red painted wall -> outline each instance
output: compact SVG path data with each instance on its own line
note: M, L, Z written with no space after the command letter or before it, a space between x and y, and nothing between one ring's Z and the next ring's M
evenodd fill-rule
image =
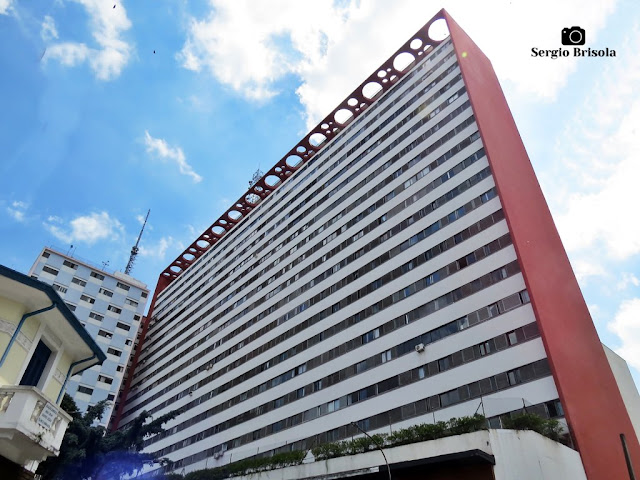
M576 444L581 454L588 479L629 479L619 436L625 432L634 465L640 469L640 447L614 378L556 228L494 71L488 59L451 17L443 10L459 62L513 240L563 406Z
M129 393L134 374L137 366L140 354L142 350L148 329L150 320L152 317L157 297L162 290L170 283L169 279L160 274L156 287L147 315L142 321L140 338L133 354L133 358L131 366L129 370L127 378L123 387L119 405L114 417L114 420L110 426L111 430L116 430L119 428L127 397Z

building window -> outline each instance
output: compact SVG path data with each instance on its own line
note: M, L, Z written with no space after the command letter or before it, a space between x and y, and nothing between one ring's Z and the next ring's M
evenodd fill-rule
M322 380L318 380L314 382L313 386L313 390L314 392L318 391L322 389Z
M368 343L373 340L379 338L380 334L380 330L381 329L377 328L373 330L369 332L368 332L362 336L362 344L364 344Z
M392 359L391 350L387 350L381 354L381 362L384 363L391 360Z
M517 336L515 331L513 331L506 334L508 343L510 346L515 344L518 343Z
M133 321L139 321L141 317L140 315L134 315L133 319L135 320Z
M122 354L122 352L116 349L110 347L107 349L107 353L115 356L120 357Z
M68 303L66 304L69 309L69 310L74 311L76 310L76 305L75 305Z
M131 339L127 339L125 342L125 345L130 346L132 344L132 340Z
M305 389L304 387L299 389L296 392L296 398L301 398L305 396Z
M67 287L57 284L54 283L53 286L54 289L59 292L65 294L63 293L67 293Z
M122 322L117 322L116 327L126 331L129 331L131 327L128 325Z
M135 307L138 307L138 302L137 302L134 300L127 298L125 300L125 304Z
M520 383L520 378L519 371L517 370L514 370L507 372L507 374L510 387L517 384Z
M86 281L77 277L74 277L71 282L78 285L82 287L86 286Z
M38 386L41 378L52 352L50 348L45 343L40 340L32 356L20 382L20 385L31 386Z
M67 260L64 260L63 263L63 265L69 268L73 269L77 269L78 267L78 265Z
M339 409L339 400L335 400L327 403L327 412L330 413Z
M109 401L113 401L115 399L115 395L114 394L110 394L107 396L107 400Z
M81 295L80 299L88 303L93 304L95 303L95 299L86 295Z
M59 272L59 271L50 267L45 265L42 270L42 271L50 274L56 276Z
M113 379L109 377L102 375L98 375L98 381L101 382L108 384L112 384L113 383Z
M93 319L98 321L102 321L104 318L104 316L94 312L90 312L89 315L89 317Z
M488 354L491 353L491 349L490 342L485 342L479 345L480 355L483 356Z
M42 257L47 258L51 257L50 256L50 253L45 251L44 253L43 251Z
M148 295L147 292L142 292L141 294L141 298L147 298Z
M83 386L78 386L78 390L77 391L84 394L91 395L93 394L93 390L94 389Z
M108 297L112 297L113 296L113 292L108 290L104 288L100 288L99 291L99 293L104 295Z
M106 309L117 314L119 314L123 311L121 309L115 306L111 305L109 305Z
M104 280L105 276L96 272L92 271L90 274L90 276L97 279L98 280Z
M123 372L124 370L124 366L122 365L118 365L116 369L118 373L119 372Z
M104 330L99 330L98 335L99 336L109 339L113 338L113 334Z
M121 282L117 282L117 287L126 291L129 291L131 287Z

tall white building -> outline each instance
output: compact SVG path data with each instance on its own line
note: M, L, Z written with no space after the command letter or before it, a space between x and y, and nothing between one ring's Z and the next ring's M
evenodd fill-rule
M89 405L93 405L102 400L111 401L102 418L101 424L107 425L118 397L119 391L139 329L148 298L148 290L146 285L128 275L118 272L109 272L102 268L97 268L89 263L45 246L29 273L30 276L51 285L64 300L69 308L82 323L91 336L103 350L107 358L101 366L95 366L70 379L67 386L66 393L73 397L79 408L84 411Z
M589 478L602 478L624 463L618 435L626 432L632 454L640 462L635 434L534 174L488 59L443 10L384 63L161 274L123 405L117 423L124 427L144 409L157 416L178 408L182 411L160 435L147 439L145 450L173 460L173 469L189 471L221 465L266 452L305 448L359 434L351 422L372 433L483 412L499 427L502 415L522 409L566 421ZM444 39L433 38L431 24L445 21L451 35Z

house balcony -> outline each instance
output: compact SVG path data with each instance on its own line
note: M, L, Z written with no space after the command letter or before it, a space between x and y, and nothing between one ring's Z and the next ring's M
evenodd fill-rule
M49 456L58 455L60 446L67 427L72 418L58 406L48 400L38 388L30 386L2 386L0 390L0 455L13 462L18 464L31 471L35 471L39 462L43 461Z

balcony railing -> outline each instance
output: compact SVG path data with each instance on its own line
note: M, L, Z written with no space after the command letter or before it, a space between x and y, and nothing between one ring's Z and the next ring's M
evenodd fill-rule
M2 386L0 390L0 455L31 470L37 469L37 464L52 455L58 455L60 446L67 427L72 418L58 406L45 397L39 389L31 386Z

